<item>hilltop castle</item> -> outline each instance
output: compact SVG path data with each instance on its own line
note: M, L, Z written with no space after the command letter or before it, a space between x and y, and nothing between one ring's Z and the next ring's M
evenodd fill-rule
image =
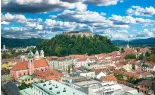
M79 34L82 38L84 36L89 37L93 37L93 33L90 31L72 31L68 32L64 32L63 34L65 35L74 36L72 35L79 36Z

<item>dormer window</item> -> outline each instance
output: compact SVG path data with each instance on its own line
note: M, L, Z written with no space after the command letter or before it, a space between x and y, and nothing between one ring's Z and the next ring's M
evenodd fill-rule
M63 92L66 92L66 88L64 88Z
M55 88L58 88L57 84Z
M51 90L52 90L52 86L51 88L48 89Z
M64 92L66 92L65 88L63 91Z
M60 94L60 91L58 91L57 94Z

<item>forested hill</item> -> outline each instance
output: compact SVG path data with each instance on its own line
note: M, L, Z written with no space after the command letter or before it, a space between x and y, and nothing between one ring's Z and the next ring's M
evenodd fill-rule
M1 37L1 47L4 45L9 48L18 47L23 47L30 46L34 46L42 41L44 39L35 38L25 39L21 39L7 38Z
M43 49L45 53L46 56L53 56L51 55L58 56L65 56L71 54L88 54L88 55L92 54L107 53L118 50L118 47L114 44L112 43L110 39L106 39L108 38L102 36L96 35L93 37L88 37L72 36L72 37L65 35L57 35L50 40L46 40L37 45L37 49Z
M130 45L133 46L155 46L155 38L150 38L146 39L139 39L131 40L129 43ZM118 40L114 40L113 43L115 43L115 44L124 46L128 44L128 43L127 41Z

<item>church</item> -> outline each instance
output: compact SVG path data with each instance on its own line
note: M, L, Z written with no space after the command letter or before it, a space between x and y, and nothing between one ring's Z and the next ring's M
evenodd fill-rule
M30 52L29 52L27 56L28 57L21 57L21 61L16 64L11 68L10 73L12 77L16 80L22 76L25 75L32 75L37 71L45 71L49 69L48 61L44 58L44 51L42 50L40 51L40 55L37 49L34 55L31 50Z

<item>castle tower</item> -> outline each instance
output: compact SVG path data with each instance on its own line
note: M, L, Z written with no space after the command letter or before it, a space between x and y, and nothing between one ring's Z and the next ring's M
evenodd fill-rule
M28 64L29 74L32 75L33 74L34 66L33 54L31 50L28 54Z
M44 51L42 49L40 52L40 57L43 58L44 58Z
M35 59L39 59L40 57L38 50L36 50L35 55Z

